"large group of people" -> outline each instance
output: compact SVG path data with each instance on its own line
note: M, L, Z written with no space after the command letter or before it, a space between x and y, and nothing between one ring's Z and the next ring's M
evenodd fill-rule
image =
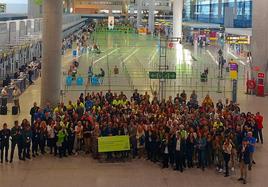
M20 124L16 120L13 128L8 129L7 123L3 124L3 128L0 132L1 161L12 162L16 145L18 149L18 156L20 160L30 159L41 154L53 154L61 158L73 155L77 155L83 152L92 154L95 159L105 156L98 153L98 137L107 136L128 135L131 147L129 151L105 153L106 159L123 158L129 157L138 158L144 157L153 162L161 162L164 169L169 167L182 172L187 168L196 166L204 171L208 167L215 166L218 172L223 173L226 178L230 175L229 170L233 170L240 162L241 176L240 180L246 183L248 168L250 171L255 163L254 158L255 146L257 142L263 143L262 129L263 125L263 117L258 113L254 114L241 112L238 105L227 100L223 102L220 100L215 104L208 94L200 104L194 90L189 98L184 90L174 98L170 97L166 100L159 101L156 94L151 98L149 94L139 94L137 89L129 100L123 92L119 94L113 93L109 90L106 94L101 92L95 93L81 94L77 102L60 103L53 109L49 103L43 108L38 107L35 102L30 111L31 120L24 119ZM10 138L11 140L11 151L9 156Z

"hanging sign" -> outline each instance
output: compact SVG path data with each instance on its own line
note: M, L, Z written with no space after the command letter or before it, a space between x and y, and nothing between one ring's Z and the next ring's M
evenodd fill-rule
M108 19L108 26L109 30L115 29L114 28L114 16L109 16Z
M40 6L41 5L43 4L43 0L34 0L35 4Z

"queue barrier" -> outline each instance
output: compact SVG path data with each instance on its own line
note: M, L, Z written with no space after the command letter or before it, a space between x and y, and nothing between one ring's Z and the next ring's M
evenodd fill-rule
M73 81L75 80L76 85L79 86L83 86L85 82L83 77L81 76L76 77L78 78L74 78L74 77L69 75L69 76L66 77L65 83L67 87L69 87L73 85ZM94 76L90 78L91 85L94 86L98 86L102 84L102 77Z
M80 75L76 80L77 87L78 86L83 86L84 82L84 80Z

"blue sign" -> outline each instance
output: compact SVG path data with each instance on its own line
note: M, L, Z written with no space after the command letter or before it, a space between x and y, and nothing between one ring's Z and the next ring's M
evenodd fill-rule
M73 50L73 51L72 54L73 52L73 57L77 57L77 50Z

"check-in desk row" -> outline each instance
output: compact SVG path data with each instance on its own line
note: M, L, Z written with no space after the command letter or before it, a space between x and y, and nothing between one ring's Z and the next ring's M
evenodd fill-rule
M24 76L17 79L11 79L11 83L8 86L8 96L6 97L8 102L12 102L13 100L13 95L12 97L13 89L16 87L18 87L22 93L29 87L29 83L28 78L29 80L28 74L24 74ZM39 70L38 68L35 68L31 71L33 71L32 80L34 80L38 79L39 75L40 75ZM0 99L0 107L2 104L2 99ZM0 90L4 89L2 88L4 87L0 87ZM1 98L3 97L1 96L0 96Z

